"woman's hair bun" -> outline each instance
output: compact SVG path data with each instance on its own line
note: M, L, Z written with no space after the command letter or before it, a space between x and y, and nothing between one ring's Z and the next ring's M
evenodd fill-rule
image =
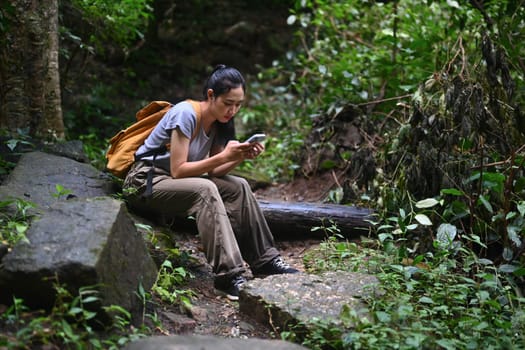
M212 74L217 71L221 69L223 69L227 67L226 65L222 64L217 64L211 74Z

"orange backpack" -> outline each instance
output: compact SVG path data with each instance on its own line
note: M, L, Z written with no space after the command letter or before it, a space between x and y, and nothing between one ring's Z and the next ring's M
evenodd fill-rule
M136 113L137 122L125 129L120 131L109 140L110 146L106 154L107 163L106 167L111 173L120 178L124 178L136 159L135 153L152 131L157 124L165 114L173 105L165 101L153 101ZM191 103L196 113L197 119L197 124L191 139L195 137L200 127L201 112L199 102L192 100L186 100ZM165 153L169 149L168 145L141 155L143 157Z

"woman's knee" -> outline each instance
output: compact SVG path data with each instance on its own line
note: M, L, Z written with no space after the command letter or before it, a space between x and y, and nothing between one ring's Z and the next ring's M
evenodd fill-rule
M198 192L201 197L206 199L214 197L220 197L220 195L219 190L216 184L212 181L211 180L202 178L196 185L196 189L195 187L196 192Z
M245 178L240 177L232 176L234 179L234 181L238 182L241 186L246 188L247 187L251 189L251 188L248 182Z
M226 182L225 180L223 187L224 191L229 192L235 195L237 195L243 192L251 191L251 188L247 180L241 177L233 176L229 176L225 177Z

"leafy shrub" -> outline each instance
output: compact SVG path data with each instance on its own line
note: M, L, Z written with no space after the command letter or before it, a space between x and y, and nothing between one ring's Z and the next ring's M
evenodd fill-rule
M135 0L119 1L97 0L74 0L72 4L81 10L83 19L89 24L90 29L88 37L83 40L94 46L101 52L103 48L109 41L122 47L127 48L135 41L143 38L148 22L152 15L151 0Z
M452 349L489 348L520 348L524 346L525 315L522 310L525 300L516 287L516 279L523 275L523 270L500 268L488 259L480 258L466 246L445 244L437 238L433 241L435 249L412 259L406 258L406 242L402 235L394 239L383 236L378 241L368 240L359 244L330 237L315 251L307 255L305 263L311 271L319 272L336 269L375 273L379 280L381 293L364 296L363 301L367 304L367 318L355 310L343 308L340 315L341 327L319 320L313 320L309 326L312 331L300 342L312 349L429 349L439 348ZM282 333L284 338L293 339L296 335L292 329ZM478 238L471 241L475 245L482 244ZM372 244L376 249L365 248Z
M49 312L42 310L31 310L25 306L22 299L14 298L13 303L7 310L0 315L0 328L4 331L0 335L0 346L10 349L24 349L46 347L89 349L119 349L128 342L151 333L150 329L132 327L130 312L117 305L108 306L105 310L112 315L112 321L109 326L112 332L106 337L102 337L97 328L101 329L103 325L97 324L96 313L91 306L99 302L98 291L92 287L79 288L78 295L74 295L63 285L55 282L55 288L57 295L55 304Z
M0 202L0 243L7 246L9 250L17 243L21 241L28 241L25 234L29 227L29 215L28 210L37 206L33 203L22 199L8 199Z

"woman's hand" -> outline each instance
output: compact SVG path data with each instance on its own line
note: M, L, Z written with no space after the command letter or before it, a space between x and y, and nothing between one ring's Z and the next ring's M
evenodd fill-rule
M229 141L224 148L220 147L211 150L211 159L218 157L222 159L221 164L208 172L212 176L221 176L225 175L246 159L254 159L264 150L264 146L259 143L249 143L245 142L241 143L237 141Z
M264 150L264 145L260 144L262 143L254 142L256 143L248 143L250 146L245 156L246 159L254 159L260 155Z
M241 143L237 141L229 141L224 150L228 160L231 161L241 161L245 159L253 159L257 157L264 149L263 145L259 143L246 143L248 142Z

